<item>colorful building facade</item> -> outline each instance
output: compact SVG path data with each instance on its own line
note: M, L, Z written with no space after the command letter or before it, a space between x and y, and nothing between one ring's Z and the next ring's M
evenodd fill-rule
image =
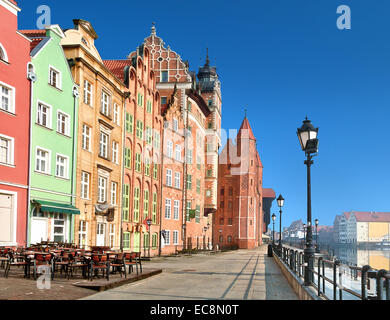
M29 174L28 167L29 163L30 117L30 83L28 79L28 66L30 59L30 40L17 30L19 8L14 0L0 0L0 19L1 23L0 34L0 154L0 245L27 245L28 184Z
M74 28L66 31L65 36L61 41L65 54L70 64L74 80L80 89L80 99L78 117L78 134L76 172L76 207L81 211L75 222L75 242L81 247L101 246L116 249L120 249L121 237L122 174L124 109L126 88L121 80L105 66L95 45L95 41L98 37L90 23L83 20L74 20Z
M32 83L31 108L30 180L29 213L28 227L29 235L29 243L34 244L43 241L65 242L69 243L74 241L74 216L81 213L75 206L76 188L75 180L77 151L77 138L78 100L79 90L74 81L60 42L65 36L59 25L52 25L43 30L26 30L20 31L31 40L31 62L29 72L35 75Z

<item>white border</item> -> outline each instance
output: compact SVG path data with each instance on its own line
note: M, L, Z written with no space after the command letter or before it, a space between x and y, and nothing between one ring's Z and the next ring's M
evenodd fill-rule
M13 219L14 224L13 227L13 243L1 242L0 243L2 245L13 246L17 244L16 241L17 226L18 222L17 220L18 196L18 192L11 191L2 189L0 189L0 193L11 195L13 198L14 203L13 204Z
M1 111L10 113L15 114L16 114L16 101L15 99L16 95L16 91L15 87L12 86L8 84L1 81L0 80L0 85L6 87L12 91L11 98L12 99L11 104L11 110L5 110L1 108L0 109Z
M37 145L35 149L35 153L34 158L35 160L34 165L34 172L38 173L51 175L51 150L41 147ZM36 168L37 156L37 151L38 149L42 150L46 152L48 152L49 156L48 157L48 167L47 165L48 170L46 172L40 171L39 172Z

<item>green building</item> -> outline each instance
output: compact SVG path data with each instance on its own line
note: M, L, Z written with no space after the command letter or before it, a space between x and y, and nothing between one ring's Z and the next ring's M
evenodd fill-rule
M29 76L32 80L31 97L31 119L29 198L28 238L29 245L43 241L66 242L74 242L74 215L81 212L75 207L76 185L75 167L77 156L77 125L78 103L78 87L74 81L60 42L64 35L62 29L57 25L52 25L43 30L27 30L22 32L32 40L31 47L31 64L29 64Z

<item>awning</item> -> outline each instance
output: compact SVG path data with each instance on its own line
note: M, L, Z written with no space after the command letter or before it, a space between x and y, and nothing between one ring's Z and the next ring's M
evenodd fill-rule
M266 239L270 239L270 237L268 235L264 234L262 234L262 238Z
M37 206L38 206L41 212L59 213L72 214L80 214L80 210L73 206L73 205L54 202L41 200L35 200L31 201Z

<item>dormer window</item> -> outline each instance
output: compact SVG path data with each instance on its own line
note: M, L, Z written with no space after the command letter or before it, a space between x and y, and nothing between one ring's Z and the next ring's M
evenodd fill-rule
M83 36L81 40L82 42L82 43L88 47L89 47L89 45L87 41Z
M52 67L49 67L49 84L54 87L58 89L61 89L61 75L59 71Z

